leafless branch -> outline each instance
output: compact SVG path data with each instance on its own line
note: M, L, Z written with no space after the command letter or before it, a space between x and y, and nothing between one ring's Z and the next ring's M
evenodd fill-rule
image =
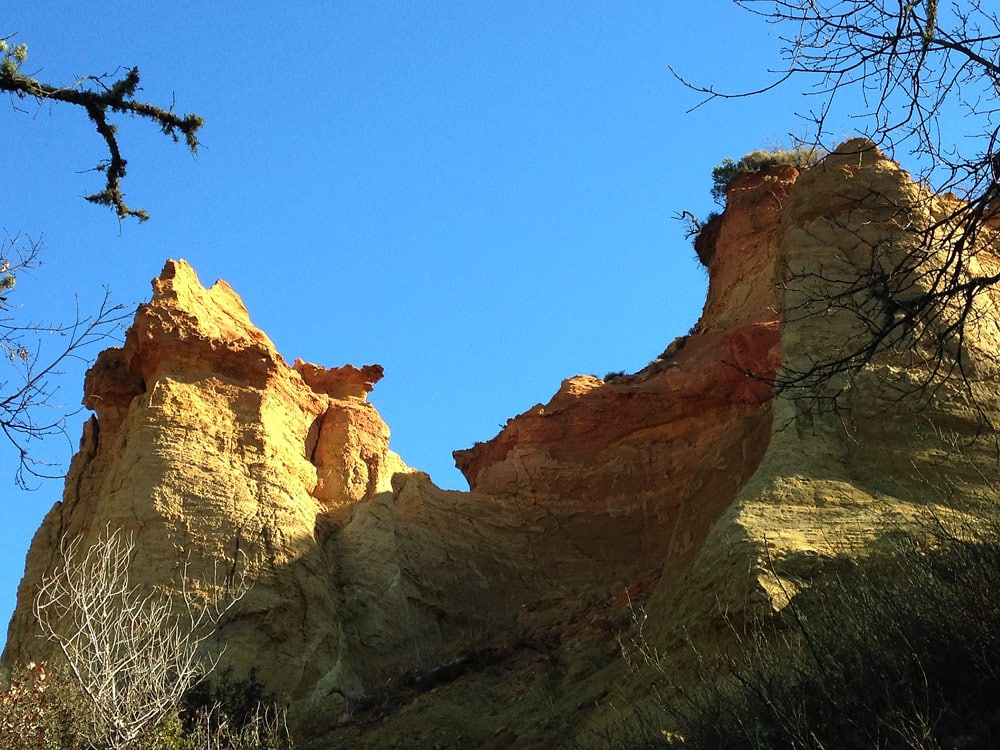
M4 374L0 376L0 430L18 452L19 460L16 481L20 487L27 487L32 478L50 478L55 476L52 468L31 455L30 444L45 437L64 433L67 413L56 401L58 388L55 383L61 367L71 359L81 358L91 346L113 337L129 316L124 306L112 303L108 289L95 311L85 315L78 306L73 321L67 324L34 323L22 320L20 311L15 315L8 300L19 277L38 266L41 242L15 236L6 238L5 246L0 249L0 351L4 356ZM54 350L50 342L60 342Z
M248 590L243 570L229 586L212 585L221 598L198 598L189 588L186 563L182 566L179 592L144 591L129 581L135 543L132 535L108 528L93 546L81 551L79 538L61 543L62 568L43 579L33 609L45 636L57 644L94 707L97 726L112 748L124 748L177 707L186 690L216 667L219 655L206 655L204 646L220 619Z
M916 160L919 180L938 193L956 194L948 214L920 224L908 220L912 206L881 206L879 210L888 231L882 241L858 235L853 241L869 259L848 276L824 277L825 271L812 271L814 286L830 298L800 297L784 311L787 321L813 314L819 306L854 316L854 335L830 358L783 372L779 387L814 389L841 375L858 371L885 351L910 351L928 382L912 384L919 389L955 376L968 380L967 333L982 314L981 298L1000 282L1000 268L976 260L985 247L997 248L996 229L989 226L1000 194L1000 17L978 0L941 5L935 0L733 0L740 7L776 27L782 44L782 64L773 81L752 91L730 93L678 76L689 88L705 96L698 106L714 99L754 96L795 79L805 82L805 93L820 103L804 116L812 121L815 142L830 148L843 134L830 131L834 116L850 118L858 133L891 155L905 148ZM786 287L806 288L794 278L785 280ZM901 239L909 251L899 253Z

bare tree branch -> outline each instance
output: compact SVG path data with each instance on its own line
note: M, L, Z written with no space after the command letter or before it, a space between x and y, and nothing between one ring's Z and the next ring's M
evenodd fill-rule
M130 315L123 305L112 303L107 289L95 312L87 315L77 308L73 321L67 324L23 322L21 310L15 313L8 300L18 278L37 267L42 242L7 236L0 254L0 351L4 356L0 363L0 430L18 452L19 462L15 478L19 487L28 488L31 479L58 478L53 468L31 456L30 443L46 437L64 433L68 413L56 400L58 388L55 382L65 364L72 359L82 359L85 352L97 343L114 338Z
M866 243L869 260L850 277L813 279L830 299L800 299L785 310L786 320L808 315L819 305L853 315L856 334L829 358L798 369L783 369L778 387L813 389L864 367L884 351L908 351L926 358L922 366L933 383L955 376L967 379L970 375L964 354L969 326L976 323L979 297L1000 284L1000 269L976 260L982 248L997 245L996 229L988 226L1000 194L1000 21L996 12L976 0L939 5L938 0L738 0L734 4L775 26L782 44L782 65L772 82L747 92L722 92L714 86L695 83L674 72L688 87L704 97L697 107L716 99L756 96L798 78L806 84L804 92L820 104L802 115L812 122L812 142L833 151L832 139L843 138L829 124L846 117L866 139L891 154L904 149L916 159L919 179L940 194L956 194L947 215L917 224L906 215L915 207L899 205L885 224L904 229L873 245L869 238L855 237L857 243ZM883 195L881 214L894 210ZM901 254L896 243L903 237L909 250ZM785 285L805 287L788 278Z
M15 481L25 488L33 478L54 478L56 471L31 456L29 442L54 434L63 434L67 414L54 400L60 367L72 358L80 357L88 346L113 336L127 316L122 305L113 304L107 291L95 312L87 315L78 308L72 321L66 324L24 322L20 311L15 315L8 299L19 276L37 267L40 243L6 235L0 247L0 354L5 355L8 370L0 375L0 431L14 446L20 457ZM192 153L196 152L203 119L193 114L182 115L136 99L140 80L137 67L122 74L86 76L63 86L54 86L25 73L22 68L28 57L27 44L14 44L12 36L0 37L0 91L6 91L13 102L29 98L41 102L59 102L84 109L103 140L108 156L95 167L106 175L104 189L87 197L88 201L113 208L121 221L131 216L143 222L149 217L144 210L128 207L122 189L127 163L119 145L113 115L124 115L148 119L175 142L183 140ZM51 341L61 341L61 348L53 348ZM44 417L45 410L52 410L50 420Z

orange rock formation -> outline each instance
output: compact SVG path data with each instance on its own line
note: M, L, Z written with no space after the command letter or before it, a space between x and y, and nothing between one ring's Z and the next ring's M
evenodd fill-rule
M132 580L151 586L175 586L184 560L193 585L212 596L219 563L244 566L254 587L222 624L217 639L237 676L253 668L268 690L291 705L297 725L322 747L338 743L358 747L538 747L591 720L624 672L615 633L630 626L629 600L646 596L665 639L748 605L778 609L843 538L860 550L888 505L902 512L920 495L912 470L941 469L933 435L975 427L967 390L947 384L920 414L903 409L890 391L894 380L919 377L919 347L874 361L847 389L851 420L793 392L773 397L769 380L784 368L828 357L852 331L852 316L824 308L838 277L869 262L865 247L897 247L908 230L888 207L907 204L909 221L933 221L943 206L876 150L853 142L801 177L792 166L741 177L730 187L727 211L703 230L697 249L711 276L708 298L699 324L638 373L602 380L587 376L568 378L549 402L515 417L491 440L454 454L472 489L469 493L442 491L389 450L389 430L365 396L382 374L380 366L327 368L300 362L288 367L224 281L205 290L184 261L168 262L120 349L104 351L86 377L84 403L97 414L87 424L60 503L48 514L32 545L4 656L5 664L52 657L52 646L37 639L30 603L39 580L57 564L60 539L80 537L89 544L109 525L133 532L138 542ZM996 412L997 371L983 354L1000 350L995 329L971 328L964 355L975 362L979 405ZM969 499L992 477L955 465L949 469ZM996 319L995 300L984 299L980 319ZM997 256L984 251L973 261L992 268Z
M762 175L746 175L735 184L725 222L720 222L707 264L711 280L705 309L693 333L676 340L642 372L605 381L585 375L567 379L549 402L511 419L495 439L454 454L473 491L515 502L526 499L561 518L560 534L593 559L597 570L609 564L663 572L680 570L761 460L770 433L769 384L780 363L776 288L772 282L777 254L778 213L799 172L790 166ZM601 575L586 568L586 576Z

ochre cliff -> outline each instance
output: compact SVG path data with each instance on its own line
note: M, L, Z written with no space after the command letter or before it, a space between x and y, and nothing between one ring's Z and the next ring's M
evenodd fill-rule
M913 252L918 228L946 226L955 199L930 195L869 144L854 140L803 174L791 166L742 176L729 187L727 211L704 228L696 246L711 282L699 324L638 373L608 378L569 377L549 401L511 419L497 437L454 454L471 492L442 491L389 450L389 429L365 397L382 374L380 366L332 368L284 362L224 281L206 290L184 261L168 262L120 348L104 351L86 377L84 402L92 411L62 497L46 518L31 546L4 657L5 664L52 657L52 646L38 639L30 606L39 580L57 564L61 539L93 542L108 526L132 532L138 542L132 580L151 587L175 587L182 574L207 597L220 590L219 570L244 569L253 587L222 622L214 643L236 676L255 672L268 691L290 706L296 726L319 747L538 747L576 735L584 745L614 704L625 670L617 636L631 627L631 602L643 602L664 649L684 638L704 638L739 613L779 611L831 556L863 553L887 516L906 519L931 506L971 514L1000 478L987 440L972 440L1000 418L998 300L989 292L978 297L964 337L944 353L963 363L964 375L933 370L948 336L924 335L951 324L948 310L847 376L796 378L861 341L872 310L891 315L918 299L942 258ZM1000 269L989 233L968 260L967 273Z
M673 625L730 620L740 612L781 609L830 560L838 556L863 556L880 533L932 518L970 523L994 502L999 475L994 428L1000 417L1000 296L992 289L972 298L962 327L955 327L963 312L950 303L895 330L893 344L874 352L862 368L833 370L821 378L808 377L818 366L853 354L871 339L872 323L915 309L909 302L930 296L953 249L951 242L929 243L926 238L954 231L953 217L960 203L952 196L934 196L865 140L851 140L799 178L781 212L775 282L781 311L782 390L774 397L771 439L756 472L742 487L680 581L660 581L650 606L673 608ZM966 249L958 282L1000 271L996 228L984 225L978 246Z
M495 439L455 453L456 462L475 491L515 503L529 501L573 522L562 524L561 539L569 539L595 559L598 565L641 566L636 572L678 570L686 564L710 528L755 469L766 446L770 429L770 385L780 360L776 290L772 280L777 251L777 216L799 172L790 166L766 174L742 177L731 194L727 219L719 225L711 254L705 258L710 280L708 298L702 316L690 335L675 340L658 358L637 374L612 377L606 382L589 375L567 379L552 399L512 419Z

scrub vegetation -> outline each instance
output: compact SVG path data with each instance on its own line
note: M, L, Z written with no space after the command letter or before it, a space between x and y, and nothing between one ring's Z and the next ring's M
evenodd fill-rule
M825 154L822 150L812 146L799 145L790 149L756 150L735 161L731 158L726 158L713 169L712 175L713 185L711 192L713 199L723 207L726 202L726 190L736 178L744 174L763 171L771 167L782 165L789 165L799 168L804 168L815 165Z
M625 734L620 732L609 747L679 747L712 750L819 749L832 750L972 748L994 747L1000 739L1000 711L993 697L1000 691L1000 603L995 591L1000 567L1000 521L994 520L984 527L953 529L933 518L919 532L899 531L888 533L879 547L864 561L834 560L814 587L795 597L779 617L744 630L735 655L699 654L700 679L679 681L675 667L639 634L626 649L628 657L657 675L656 707L640 715Z
M244 596L249 586L239 572L223 586L212 586L219 594L217 602L191 592L185 563L177 593L148 592L129 579L135 546L132 537L109 529L89 548L81 550L78 539L61 545L61 566L42 581L33 609L42 635L57 646L62 658L58 664L30 663L13 669L6 690L0 694L0 747L25 750L287 750L292 746L282 713L252 676L241 680L226 672L211 684L205 682L218 663L220 653L211 649L210 639L223 616Z

